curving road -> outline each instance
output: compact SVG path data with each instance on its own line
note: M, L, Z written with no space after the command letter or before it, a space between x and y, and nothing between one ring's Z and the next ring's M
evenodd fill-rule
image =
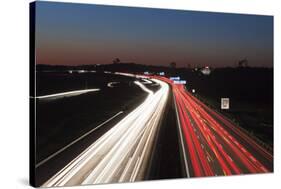
M65 186L116 182L128 182L132 181L143 180L149 162L149 158L158 128L167 102L169 91L169 87L167 83L156 79L152 80L160 85L160 89L155 93L147 88L141 83L136 81L135 83L145 91L148 95L145 101L102 136L50 179L42 185L43 187L60 186Z

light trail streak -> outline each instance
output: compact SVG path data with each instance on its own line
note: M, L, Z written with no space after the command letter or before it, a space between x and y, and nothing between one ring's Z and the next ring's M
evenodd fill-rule
M252 160L254 159L249 157L253 156L247 151L241 151L242 146L237 140L233 139L232 140L228 139L230 135L223 127L219 124L201 107L194 102L190 101L194 105L192 106L197 106L197 108L202 116L203 116L208 120L209 124L213 125L214 128L216 128L216 134L220 136L224 141L224 144L228 144L227 145L236 155L237 159L239 159L243 164L243 165L247 167L248 171L255 173L264 172L261 167L263 167L260 162ZM236 174L240 174L241 173L239 169L233 162L229 162L229 157L222 147L222 145L218 144L219 148L221 152L226 159L230 164ZM183 94L185 95L187 99L189 98L191 99L188 93Z
M114 86L115 85L121 82L109 82L107 85L107 87L113 88Z
M172 87L177 112L180 124L180 132L184 137L185 144L186 150L184 150L191 163L189 166L190 170L189 171L191 176L199 177L199 176L222 175L227 175L247 173L262 173L271 171L257 158L261 156L267 159L268 163L272 162L272 155L259 145L253 140L222 115L216 112L207 106L187 91L185 89L183 85L176 85L169 79L162 77L154 77L169 83ZM249 147L255 149L254 153L248 150ZM243 141L243 143L237 140L238 135Z
M226 127L230 129L235 133L241 137L249 143L266 158L270 161L274 160L273 159L273 156L253 140L242 131L239 129L232 123L227 119L222 116L222 115L215 111L211 109L203 103L197 99L191 96L198 104L208 111L208 113L222 122ZM231 136L228 137L231 138Z
M152 84L154 82L149 81L151 80L145 79L141 79L144 81L143 84Z
M102 136L79 155L55 175L42 185L43 187L80 185L87 184L132 181L143 180L149 160L149 156L151 153L157 131L168 99L169 87L167 83L154 79L152 80L162 86L158 91L154 93L139 82L134 82L143 90L149 94L145 100L145 101Z
M74 96L86 93L99 91L101 89L86 89L84 90L78 90L65 92L53 94L41 96L37 96L34 98L41 99L55 99L63 97L67 97Z

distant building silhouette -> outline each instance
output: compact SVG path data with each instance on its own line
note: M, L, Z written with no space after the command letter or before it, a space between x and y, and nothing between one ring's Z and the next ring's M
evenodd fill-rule
M248 61L245 57L245 59L243 59L239 61L238 62L238 67L241 67L239 68L244 67L248 67Z
M171 68L176 68L176 62L171 62L170 65Z
M119 58L115 58L113 61L113 64L117 64L121 62Z

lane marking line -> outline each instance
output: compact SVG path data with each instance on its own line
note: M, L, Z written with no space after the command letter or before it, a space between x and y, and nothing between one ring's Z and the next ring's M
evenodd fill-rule
M123 111L121 111L119 112L112 117L108 119L93 129L89 131L83 135L73 141L67 145L56 152L52 154L43 160L38 163L37 163L35 167L37 168L45 163L62 152L71 146L87 136L104 125L105 124L107 123L119 115L123 113Z
M186 151L184 143L183 136L181 129L180 120L178 114L179 116L176 104L176 101L173 91L172 91L175 109L176 110L176 114L178 126L178 129L179 131L181 144L184 158L184 161L186 173L188 178L190 177L189 168L186 155L187 152Z

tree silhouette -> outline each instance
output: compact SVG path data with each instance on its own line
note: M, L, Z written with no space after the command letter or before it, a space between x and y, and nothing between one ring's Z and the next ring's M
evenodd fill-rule
M117 64L120 63L120 59L119 58L115 58L113 61L113 64Z
M241 60L238 62L238 67L248 67L248 61L246 58Z
M171 68L176 68L176 62L171 62L170 65Z

